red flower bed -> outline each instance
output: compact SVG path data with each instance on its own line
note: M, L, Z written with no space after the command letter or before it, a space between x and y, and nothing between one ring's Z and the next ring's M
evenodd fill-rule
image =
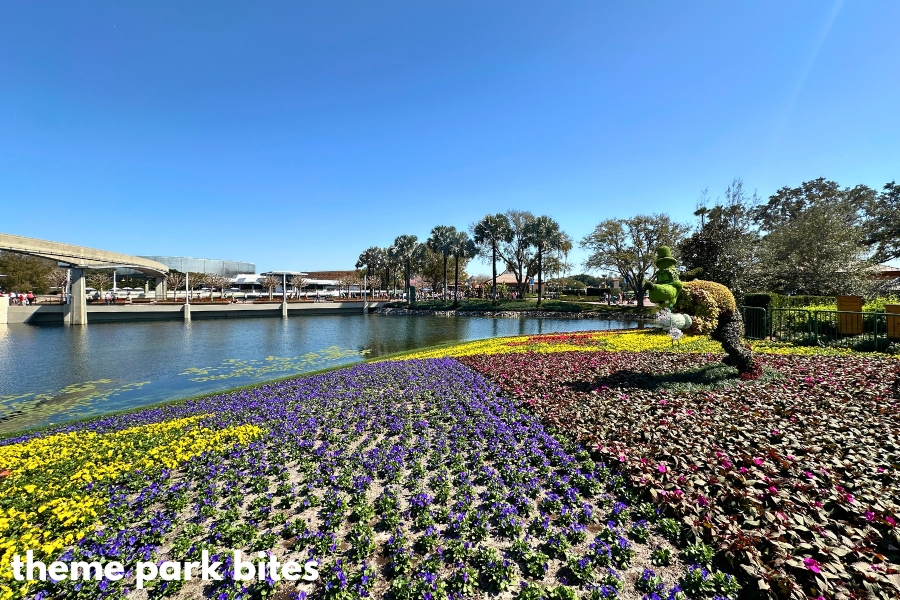
M523 401L546 423L591 446L606 464L621 466L633 485L668 512L681 516L697 535L715 544L723 558L758 581L751 586L781 597L804 594L814 597L900 597L898 506L900 479L900 360L865 357L815 357L759 355L767 374L758 382L717 382L718 356L670 353L570 352L551 354L532 353L466 357L459 360L496 380L505 392ZM706 378L712 382L702 388L694 382Z

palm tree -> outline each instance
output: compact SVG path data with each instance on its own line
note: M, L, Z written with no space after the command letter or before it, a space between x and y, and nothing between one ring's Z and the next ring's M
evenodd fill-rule
M508 218L503 214L487 215L473 227L474 242L485 248L490 248L492 259L492 304L496 306L497 284L496 286L497 272L496 264L499 244L511 242L512 238L512 229Z
M459 291L459 264L460 258L467 259L476 256L478 252L477 246L469 237L467 233L463 231L458 231L452 236L451 247L451 251L455 259L455 286L453 308L459 307L458 295Z
M355 266L357 269L365 267L368 275L373 278L377 276L379 270L389 268L388 262L387 251L381 248L372 246L361 253ZM387 284L389 284L389 275Z
M397 272L402 263L399 256L397 248L393 245L385 249L385 254L387 265L387 270L388 284L394 293L396 290L396 280ZM392 280L393 280L393 284L391 285Z
M526 230L526 235L529 243L535 247L537 252L538 280L538 294L537 305L540 306L542 302L542 280L543 258L545 252L549 250L554 250L560 247L563 243L566 235L561 231L557 222L548 216L539 216L527 225Z
M452 248L455 234L457 233L455 227L439 225L435 227L431 230L431 236L426 243L429 248L434 251L443 255L443 286L442 299L446 302L447 280L447 267L448 257Z
M421 251L417 236L413 235L401 235L396 238L391 248L394 250L394 255L398 261L404 268L404 273L405 293L409 293L412 263ZM415 302L412 298L408 297L408 301Z

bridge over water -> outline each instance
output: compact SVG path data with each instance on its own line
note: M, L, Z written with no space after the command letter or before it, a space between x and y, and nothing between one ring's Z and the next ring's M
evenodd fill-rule
M141 257L69 244L0 233L0 249L57 261L61 267L70 269L70 301L66 306L65 325L87 325L87 301L86 284L84 270L91 268L130 268L146 274L155 277L157 298L165 296L167 265Z

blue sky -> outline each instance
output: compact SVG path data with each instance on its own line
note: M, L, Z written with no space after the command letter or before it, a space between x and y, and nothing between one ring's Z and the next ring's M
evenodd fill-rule
M900 176L900 37L896 33L900 4L894 1L840 2L297 2L26 2L0 1L0 231L136 254L180 255L253 261L260 270L350 268L364 247L389 244L398 234L413 233L424 239L435 224L466 227L485 214L516 208L553 216L577 240L602 219L662 211L687 222L704 187L716 198L735 176L764 198L780 187L823 176L848 186L862 183L878 188Z

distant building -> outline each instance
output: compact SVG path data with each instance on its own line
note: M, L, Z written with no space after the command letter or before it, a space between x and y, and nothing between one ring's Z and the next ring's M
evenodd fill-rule
M142 258L150 259L164 264L171 269L184 273L189 272L193 273L214 274L231 278L244 274L251 274L256 272L255 263L218 259L212 259L185 257L161 256L142 256Z

